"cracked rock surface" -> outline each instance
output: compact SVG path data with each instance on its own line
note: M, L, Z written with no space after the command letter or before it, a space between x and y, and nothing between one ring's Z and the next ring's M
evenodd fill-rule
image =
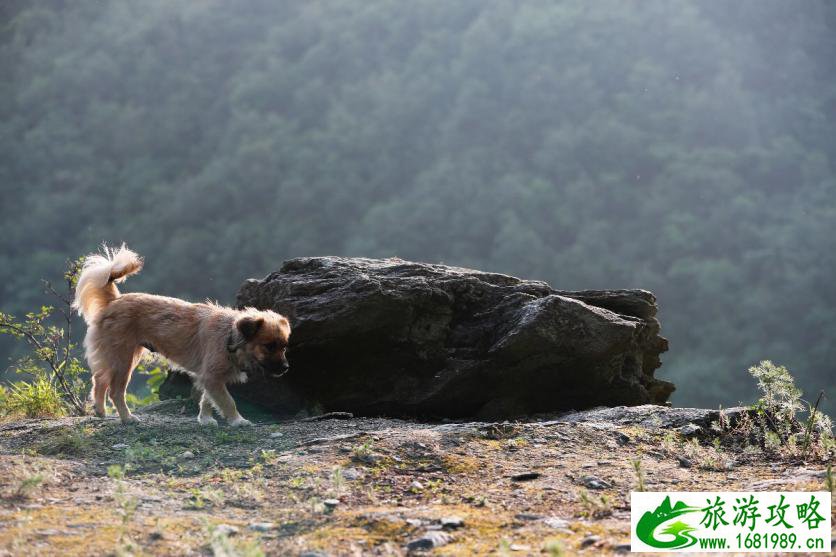
M358 415L501 418L599 406L658 404L665 402L675 386L653 377L668 342L660 336L654 295L646 290L559 291L542 282L454 267L386 259L313 257L288 260L280 269L261 280L247 280L238 292L237 305L276 310L290 316L294 325L289 354L292 370L282 378L238 386L232 394L281 415L294 415L301 410L348 411ZM176 380L172 377L162 394L176 392Z

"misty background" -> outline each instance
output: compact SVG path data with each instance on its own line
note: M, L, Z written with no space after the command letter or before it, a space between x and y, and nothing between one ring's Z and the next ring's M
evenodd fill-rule
M558 289L646 288L658 296L662 333L672 342L657 376L676 382L675 405L717 406L753 401L757 394L746 368L765 358L790 367L810 401L823 389L831 396L824 408L836 407L836 2L768 0L690 1L304 1L5 1L0 6L0 310L19 314L47 303L38 279L59 281L67 259L93 251L100 242L126 243L146 258L146 269L123 289L231 303L243 279L263 276L291 257L317 255L391 257L452 264L547 281ZM0 350L3 370L16 349L5 339Z

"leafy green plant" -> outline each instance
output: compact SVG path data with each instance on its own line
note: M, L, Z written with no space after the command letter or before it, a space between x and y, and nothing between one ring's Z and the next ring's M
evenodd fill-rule
M66 288L65 293L58 293L48 281L43 281L45 290L60 302L56 315L54 307L44 306L37 312L29 312L21 320L13 315L0 312L0 333L25 342L32 351L17 361L13 368L16 372L28 377L34 388L28 388L21 382L14 383L7 393L0 400L4 401L3 409L6 414L22 413L27 416L54 415L65 413L56 411L56 397L58 406L64 406L66 410L82 416L85 412L85 397L90 388L85 378L86 370L76 355L76 344L72 342L72 301L74 290L83 260L69 261L64 277ZM50 323L60 316L60 326Z
M829 417L817 409L822 395L820 395L815 405L811 405L802 399L802 392L795 384L793 376L786 367L777 365L766 359L757 365L749 368L749 373L756 379L761 396L753 406L756 416L756 424L761 432L762 445L765 449L776 450L783 449L794 454L798 452L799 440L802 445L801 456L805 456L811 448L826 449L832 442L832 423ZM798 415L805 412L807 417L803 424Z
M58 388L44 376L38 376L32 382L20 381L14 382L5 390L3 398L3 413L12 416L21 416L29 418L40 417L55 417L64 415L66 411L66 406Z
M159 388L165 380L168 372L171 368L164 360L159 359L151 362L141 362L135 370L135 374L146 376L146 386L149 392L143 396L139 396L133 393L126 393L126 399L129 405L136 407L145 406L159 401Z

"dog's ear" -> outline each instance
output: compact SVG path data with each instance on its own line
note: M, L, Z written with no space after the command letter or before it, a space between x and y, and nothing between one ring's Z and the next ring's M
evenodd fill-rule
M260 317L243 317L237 321L236 326L246 341L249 341L257 334L264 322L264 319Z

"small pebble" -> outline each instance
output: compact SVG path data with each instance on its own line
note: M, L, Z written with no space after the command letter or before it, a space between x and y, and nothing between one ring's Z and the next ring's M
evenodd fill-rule
M452 536L446 533L438 531L428 532L419 538L411 541L406 546L408 551L427 550L443 546L449 543L453 540Z
M271 438L279 438L284 436L285 435L281 432L272 432L270 435Z
M416 490L423 490L423 486L419 481L415 480L410 484L411 489Z
M566 520L556 517L548 517L543 520L543 523L552 528L559 529L567 528L569 524Z
M582 479L585 486L590 489L597 489L595 490L606 489L612 487L610 483L597 477L593 476L587 476Z
M632 443L632 438L626 434L617 430L614 434L616 441L619 445L626 445Z
M529 521L533 521L542 519L543 517L540 515L529 513L519 513L514 516L518 520Z
M363 473L357 469L349 467L343 470L342 473L343 477L347 480L357 480L363 478Z
M222 535L229 536L233 536L239 534L239 529L235 526L227 524L220 524L216 526L215 531Z
M616 553L630 553L631 551L631 547L630 543L621 543L623 544L619 544L612 546L613 551Z
M702 428L694 423L689 423L685 425L678 428L679 433L686 437L691 437L696 435L702 432Z
M512 481L522 482L523 481L530 481L541 477L541 474L538 472L524 472L511 476Z
M527 552L531 550L531 546L522 544L511 544L509 548L513 551L525 551Z
M461 527L465 524L462 518L455 516L451 516L449 517L443 517L440 522L443 529L456 529Z
M679 456L677 459L681 468L691 468L693 464L692 463L689 459L685 457Z
M327 508L332 509L336 507L341 503L338 499L324 499L323 503L326 507Z
M249 529L254 531L261 532L266 532L275 529L275 524L271 522L260 522L258 523L252 523L249 525Z
M129 446L128 444L122 443L119 443L112 445L112 449L119 450L127 449Z
M581 549L589 546L595 544L601 540L600 536L594 535L588 535L581 540L580 545Z
M195 456L193 452L187 450L182 453L181 453L180 457L183 459L193 459Z

